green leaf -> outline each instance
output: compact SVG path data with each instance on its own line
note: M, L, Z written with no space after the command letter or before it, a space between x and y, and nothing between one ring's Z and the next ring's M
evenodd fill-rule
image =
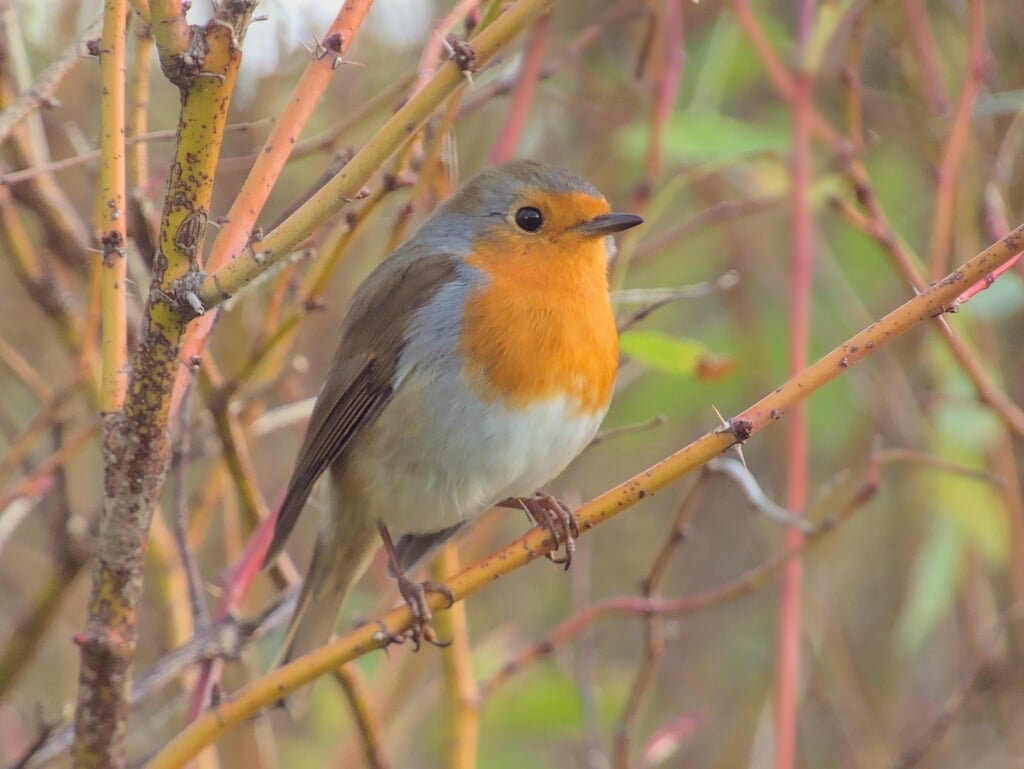
M668 159L675 162L705 164L754 154L769 153L783 153L788 150L789 138L786 130L747 123L716 112L697 110L692 110L675 114L669 123L664 148ZM624 146L630 154L641 157L649 140L649 127L641 122L635 122L625 129L623 138Z
M901 650L912 655L951 611L960 587L965 564L972 555L980 556L986 563L998 568L1005 564L1009 556L1010 533L1007 513L997 489L986 480L931 468L918 469L920 492L915 496L928 520L927 538L914 563L907 601L900 619L897 637ZM933 454L956 465L981 471L989 469L988 455L998 444L1002 429L996 418L985 407L968 400L957 400L958 393L970 391L970 385L954 367L945 352L937 349L933 359L936 370L943 372L942 391L949 399L931 413L929 443Z
M693 340L676 338L660 332L645 330L625 331L620 337L619 343L621 352L639 362L665 373L695 379L700 362L710 354L704 345Z
M949 609L955 598L965 560L961 534L948 519L938 518L930 529L923 551L919 553L914 565L907 602L899 620L896 635L898 646L903 654L910 656L916 653L931 632Z

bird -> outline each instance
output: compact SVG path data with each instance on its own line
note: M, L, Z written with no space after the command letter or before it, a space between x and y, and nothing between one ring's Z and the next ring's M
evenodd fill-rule
M497 505L518 506L551 532L568 568L577 527L569 509L541 490L589 444L609 408L618 366L618 334L609 295L608 264L615 250L612 235L643 223L639 215L613 212L606 198L589 182L565 168L521 159L485 169L438 206L413 235L385 258L356 289L342 322L338 346L315 404L278 515L264 565L272 563L282 550L320 476L330 474L330 501L323 509L313 553L275 665L284 664L327 643L333 633L345 594L363 573L381 541L388 555L389 567L423 637L432 640L426 591L450 592L442 583L413 581L406 575L417 563L483 513Z

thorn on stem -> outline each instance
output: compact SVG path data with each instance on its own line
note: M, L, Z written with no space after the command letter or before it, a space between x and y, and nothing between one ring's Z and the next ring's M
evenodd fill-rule
M195 317L201 316L205 314L205 308L199 296L193 291L187 291L182 294L182 298L185 303L194 314Z
M302 42L302 44L310 53L312 59L319 61L329 55L333 55L333 59L331 65L332 69L338 69L341 65L345 63L342 53L344 42L343 36L336 32L329 35L321 42L314 33L312 36L314 41L314 46L311 47Z

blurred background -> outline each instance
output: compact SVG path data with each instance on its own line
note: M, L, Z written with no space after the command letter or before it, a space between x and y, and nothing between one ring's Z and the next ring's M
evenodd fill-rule
M1024 33L1016 3L950 0L821 3L801 46L794 4L786 1L564 0L467 86L457 103L369 185L368 193L309 241L317 256L292 262L238 297L219 318L175 435L188 434L179 473L169 478L150 544L136 675L140 677L195 631L172 521L174 491L186 495L187 533L211 607L227 569L238 560L260 511L274 508L284 490L309 409L333 352L337 327L355 285L459 182L504 155L556 162L587 176L619 210L642 212L647 224L625 235L611 271L623 332L621 372L605 436L548 489L574 505L611 488L719 424L786 381L792 347L792 77L803 61L814 82L809 195L815 260L808 355L812 361L914 294L909 269L927 285L1020 223L1024 93ZM936 327L919 327L807 400L811 522L842 513L842 524L810 543L803 554L797 765L807 767L1007 767L1024 758L1021 600L1024 596L1024 511L1018 405L1024 403L1024 289L1018 269L947 318L962 345L956 355ZM207 766L448 766L454 717L444 655L468 657L479 694L479 767L760 767L773 765L779 585L776 577L696 611L657 615L592 612L606 598L641 595L662 552L655 595L696 597L743 579L784 550L785 527L754 510L736 483L715 474L703 481L677 541L672 533L695 478L683 480L582 537L568 574L541 560L467 600L468 648L376 651L353 665L383 753L369 759L343 690L331 677L318 681L310 714L297 724L278 712L247 722L201 759ZM98 66L84 58L64 78L49 105L0 148L0 308L0 760L10 765L74 703L79 657L71 638L84 624L90 537L103 487L97 413L84 381L91 340L88 223L95 204ZM436 0L376 0L259 220L268 230L378 128L437 62L440 37L465 38L464 10L451 27L436 31L453 4ZM225 213L309 58L307 49L338 12L332 3L264 2L245 44L242 77L231 111L210 220ZM0 107L9 104L98 13L97 3L1 1ZM133 322L148 288L145 212L159 212L178 114L179 96L153 63L147 113L148 173L136 192ZM180 729L195 676L189 671L133 710L128 750L141 760ZM786 415L743 447L747 465L769 498L786 503ZM469 565L526 530L523 516L496 510L459 541L458 561ZM339 630L391 607L397 595L379 559L346 604ZM223 673L227 693L265 671L280 639L277 629L249 646ZM237 610L255 617L274 599L278 587L262 575ZM498 673L571 617L580 624L503 676ZM315 513L302 522L290 548L301 570L313 541ZM1008 399L995 410L977 398L980 377ZM516 99L529 64L537 65L533 98ZM38 262L24 262L13 245L22 230ZM62 200L63 219L51 223L40 200ZM669 288L690 290L640 318ZM867 478L878 476L878 492L850 502Z

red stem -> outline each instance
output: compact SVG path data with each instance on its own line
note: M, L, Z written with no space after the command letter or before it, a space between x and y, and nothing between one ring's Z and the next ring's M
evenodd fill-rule
M801 0L798 8L797 31L798 66L793 79L793 130L791 164L792 275L790 305L790 372L798 372L807 367L813 261L810 153L811 149L814 81L809 62L805 58L814 23L814 0ZM782 571L776 673L775 710L776 724L775 769L791 769L795 766L802 621L802 604L803 564L799 558L786 563ZM787 440L787 508L798 513L804 510L807 500L808 469L806 409L801 404L791 412ZM798 528L790 528L786 535L786 547L800 547L803 536Z
M930 112L933 116L945 115L949 109L949 101L941 70L939 48L929 18L925 0L904 0L904 15L906 19L910 45L920 68L923 81L923 89Z
M520 64L518 76L511 95L506 119L488 157L488 163L493 164L505 162L513 157L528 116L540 75L542 61L550 24L550 12L538 18L530 31Z
M651 118L651 135L646 162L646 191L651 190L656 183L663 164L663 149L664 137L675 105L686 60L683 38L683 16L680 0L664 0L664 16L663 20L664 38L663 62L654 79L654 93Z
M237 610L245 593L262 568L263 560L272 538L276 516L267 516L253 533L238 561L223 579L221 597L212 622L218 622L226 618L230 612ZM214 687L219 681L223 665L223 660L217 659L203 663L200 674L187 715L186 722L190 723L203 713L210 704L211 695Z
M974 110L984 70L985 54L984 4L982 0L972 0L970 10L968 68L954 118L937 173L935 203L929 259L929 278L933 280L941 277L949 260L957 200L957 176L968 147Z

